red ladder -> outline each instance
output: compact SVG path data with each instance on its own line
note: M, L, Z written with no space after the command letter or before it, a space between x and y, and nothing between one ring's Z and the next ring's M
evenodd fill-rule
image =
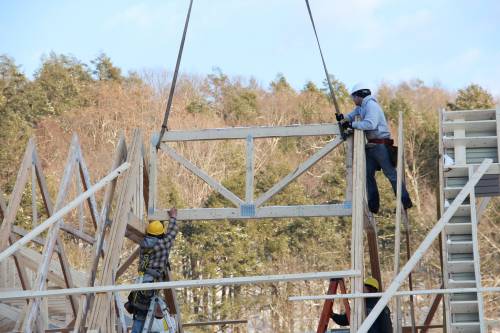
M325 333L327 329L330 318L330 315L332 311L333 305L333 299L325 300L316 332L319 333ZM344 280L340 278L332 279L331 278L327 294L332 295L337 294L337 290L340 286L340 292L346 295L346 290ZM345 311L347 318L350 318L350 308L349 304L348 299L343 299L342 302L344 303Z

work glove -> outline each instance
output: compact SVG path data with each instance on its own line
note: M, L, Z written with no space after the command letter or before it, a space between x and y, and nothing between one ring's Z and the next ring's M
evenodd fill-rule
M337 113L335 114L337 122L339 122L344 119L344 115L341 113Z
M176 219L177 217L177 210L174 206L173 208L171 208L168 212L169 217L172 218Z
M352 129L352 123L346 119L344 119L340 121L340 125L343 130Z

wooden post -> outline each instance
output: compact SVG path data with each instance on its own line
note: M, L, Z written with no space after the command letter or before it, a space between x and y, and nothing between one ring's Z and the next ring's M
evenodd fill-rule
M13 191L10 198L7 211L4 215L3 221L0 227L0 251L3 251L8 245L8 240L11 233L11 228L12 224L15 219L22 197L23 190L27 182L28 172L30 166L32 162L32 155L35 147L34 140L30 138L20 167L17 176Z
M364 229L366 234L368 246L370 261L371 276L379 282L380 290L381 291L384 289L380 267L380 263L378 241L376 222L374 217L372 213L368 210L366 201L365 204L365 218Z
M253 203L254 183L254 143L252 135L248 135L246 142L246 188L245 203L249 204Z
M399 112L398 137L398 145L397 168L397 180L396 203L395 233L394 254L394 277L396 277L400 270L400 250L401 228L402 204L401 200L402 194L403 155L403 147L404 143L403 138L403 119L402 112ZM395 306L394 317L395 315L394 333L402 332L402 315L401 302L400 298L396 296L395 299Z
M157 133L151 136L151 141L149 147L149 184L148 188L149 192L148 199L148 216L153 214L155 212L156 208L157 181L157 154L156 145L159 139L160 139Z
M361 275L353 278L351 290L355 293L363 293L363 260L364 256L363 245L364 206L365 194L365 181L366 177L365 164L365 145L364 132L360 130L354 130L353 171L352 226L351 253L351 266L353 270L361 272ZM353 304L350 321L350 329L351 333L357 332L360 324L363 322L365 312L364 305L364 300L360 299L354 299Z
M32 214L32 225L37 227L38 223L37 200L36 191L36 182L37 184L36 175L36 169L35 164L33 159L32 158L31 171L31 184Z
M345 149L346 155L345 159L346 173L345 180L346 178L346 184L345 201L350 202L348 201L352 201L353 174L353 137L351 134L345 141Z

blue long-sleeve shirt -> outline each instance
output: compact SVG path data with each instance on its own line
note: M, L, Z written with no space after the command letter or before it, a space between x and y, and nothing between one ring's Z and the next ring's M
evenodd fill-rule
M389 139L391 135L389 129L384 113L382 109L375 98L370 95L364 98L360 106L358 106L350 113L345 117L351 122L353 128L363 130L365 133L367 139ZM361 120L359 121L355 121L355 116L360 116Z

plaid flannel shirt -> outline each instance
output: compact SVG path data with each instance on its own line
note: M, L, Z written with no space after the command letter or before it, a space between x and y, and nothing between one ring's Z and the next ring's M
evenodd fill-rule
M178 232L178 227L175 218L171 218L166 232L164 237L158 240L158 242L154 245L152 253L150 260L149 268L162 271L167 265L168 263L169 254L170 250L173 245L174 240Z

